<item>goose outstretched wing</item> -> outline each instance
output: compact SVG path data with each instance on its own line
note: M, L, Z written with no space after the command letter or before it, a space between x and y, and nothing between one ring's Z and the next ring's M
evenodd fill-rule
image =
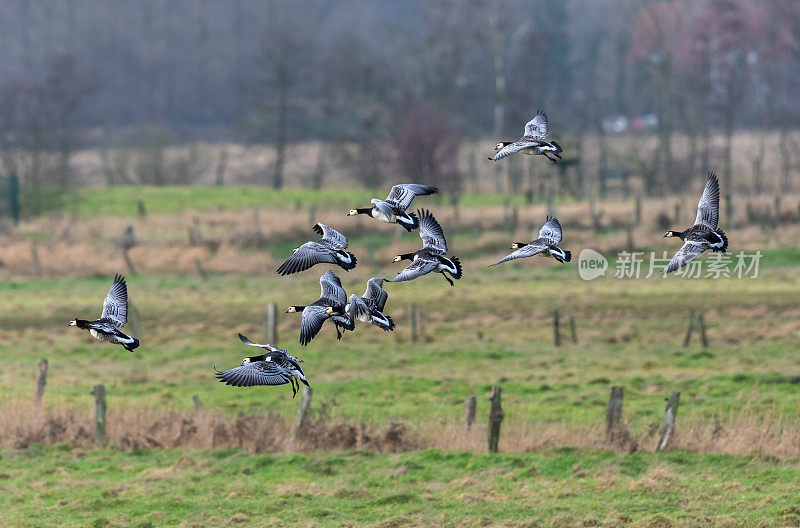
M225 371L219 371L215 369L215 375L220 382L237 387L264 386L269 386L282 385L288 383L292 377L290 373L284 368L271 361L259 361L245 364Z
M342 306L346 304L347 298L346 293L341 284L339 277L334 274L330 269L320 277L321 293L320 300L328 302L330 306Z
M254 342L250 340L245 336L238 332L238 336L243 343L247 345L262 348L268 349L272 352L276 352L287 353L287 350L280 348L270 344L261 344L257 342Z
M317 264L322 263L336 264L337 262L332 253L332 249L318 242L311 241L301 245L276 271L283 276L307 270Z
M668 265L664 273L666 275L679 269L687 264L699 256L708 248L707 244L695 241L685 241L683 245L675 254Z
M301 345L307 345L319 332L323 324L330 316L326 311L327 307L322 305L314 305L313 304L304 308L302 313L300 339Z
M110 320L114 326L120 327L124 325L127 321L128 302L127 287L124 277L120 275L115 275L114 281L107 295L104 300L101 318Z
M545 223L539 231L539 238L544 239L553 244L556 245L562 241L562 229L557 218L548 216Z
M317 223L312 229L319 234L323 236L322 240L337 249L345 249L349 246L346 237L334 229L321 223Z
M520 140L509 144L504 147L499 151L495 155L491 160L496 161L517 153L518 152L528 147L535 146L537 143L533 141L524 140Z
M433 271L438 268L438 263L434 261L419 258L415 260L395 277L391 282L399 282L412 280Z
M546 114L542 110L538 110L536 116L525 125L524 137L540 140L544 140L548 132L548 119Z
M419 234L423 242L423 248L442 254L447 253L447 246L445 236L441 227L432 214L428 211L424 209L420 209L418 213L420 224Z
M516 250L507 256L503 258L490 266L495 266L508 261L517 259L522 258L531 257L543 252L547 246L530 244L528 245Z
M414 197L421 195L428 195L438 193L438 188L420 184L398 184L393 186L386 200L388 202L399 210L404 211L410 206Z
M698 210L695 222L696 225L704 225L713 230L717 228L719 216L719 184L715 172L709 172L705 187L698 204Z
M381 312L384 310L385 304L388 298L388 293L381 287L386 277L376 277L369 280L367 284L367 288L363 297L363 299L375 309Z
M361 315L370 313L369 307L363 298L355 294L352 294L348 301L349 308L347 313L351 320L355 320Z

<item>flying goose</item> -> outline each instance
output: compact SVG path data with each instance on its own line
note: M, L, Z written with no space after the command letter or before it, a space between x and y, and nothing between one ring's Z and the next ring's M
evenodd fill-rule
M374 218L387 223L397 223L409 231L419 227L419 219L412 213L405 213L415 196L436 194L439 190L435 187L418 184L399 184L393 186L386 200L381 200L374 197L371 201L374 207L351 209L347 216L352 216L360 214L367 214Z
M92 321L74 318L68 325L88 330L94 338L116 344L120 344L127 350L131 352L141 344L138 339L129 336L118 329L124 326L127 321L128 301L126 281L123 276L117 274L107 295L104 300L102 313L99 319Z
M715 173L710 171L698 205L698 210L694 225L682 232L669 230L665 233L664 237L679 237L685 244L677 251L666 268L664 275L676 271L699 256L708 249L717 252L726 252L728 245L728 240L723 230L718 228L719 212L719 184Z
M281 275L286 275L304 271L319 263L336 264L347 271L356 267L357 260L354 254L344 251L348 246L347 238L334 229L321 223L317 223L313 226L314 231L322 236L321 241L309 241L294 249L292 254L276 271Z
M398 274L391 282L409 281L433 271L440 272L452 287L454 282L445 274L449 273L453 279L460 279L462 275L462 268L458 257L446 258L447 248L445 236L440 225L429 211L420 208L418 212L420 225L420 236L423 242L423 248L414 253L398 254L393 261L412 260L411 264Z
M237 387L265 386L275 386L290 383L293 391L293 399L300 387L298 380L306 385L310 386L299 363L303 361L291 355L284 349L268 344L254 343L240 333L238 335L243 343L268 350L268 353L259 356L245 357L242 361L240 366L224 371L215 370L215 375L220 382Z
M302 312L300 343L305 346L318 334L324 322L329 318L333 320L337 330L337 339L341 339L342 334L340 327L346 330L354 330L355 325L350 315L345 312L347 297L340 280L332 271L328 271L320 277L321 293L320 298L312 304L305 306L289 306L285 313Z
M370 323L386 331L390 331L394 329L395 325L391 317L382 313L389 294L381 287L385 277L372 278L368 281L366 290L364 295L360 297L355 294L351 295L348 303L345 307L345 311L350 315L352 319L356 319L362 322Z
M496 161L519 152L529 155L543 155L553 163L559 163L556 159L551 156L561 159L560 155L563 150L556 141L546 142L545 138L548 132L548 119L546 114L542 110L538 110L536 116L525 125L524 134L522 138L514 142L501 142L496 145L495 150L499 152L492 157L489 157L490 160Z
M559 222L555 217L547 216L546 221L539 232L538 238L529 243L518 242L511 245L511 249L517 250L492 265L495 266L504 262L520 258L532 257L538 254L551 257L562 263L571 261L571 252L561 249L558 245L562 239L562 229Z

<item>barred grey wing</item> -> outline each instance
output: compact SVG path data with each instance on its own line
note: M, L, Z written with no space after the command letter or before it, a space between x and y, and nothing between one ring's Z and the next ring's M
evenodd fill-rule
M546 248L545 246L529 244L513 252L491 266L495 266L508 261L517 259L522 258L530 257L543 252Z
M538 109L536 116L525 125L524 137L533 139L544 140L548 132L548 119L546 114L542 111Z
M127 321L128 299L126 282L123 276L115 275L114 281L107 295L104 300L101 319L108 319L119 327L123 326Z
M322 240L328 243L333 247L340 249L346 249L348 246L348 242L345 236L340 233L336 230L322 223L316 223L313 230L322 236Z
M545 223L539 231L539 237L546 240L555 245L557 245L562 239L562 229L558 220L554 217L550 217L548 216Z
M499 151L495 155L491 160L496 161L517 153L518 152L528 147L534 146L536 143L531 141L521 140L510 144L505 146Z
M434 261L420 259L415 260L395 277L391 282L399 282L412 280L437 269L438 263Z
M318 242L311 241L301 245L276 271L281 275L286 275L304 271L320 263L327 263L336 264L337 262L331 252L332 250Z
M418 212L420 223L419 233L423 243L423 248L442 254L447 253L447 245L445 236L443 230L438 222L428 210L420 209Z
M675 254L668 265L664 273L666 275L679 269L687 264L699 256L707 249L707 245L701 242L686 241L680 249Z
M302 313L300 339L301 345L307 345L319 332L324 322L328 319L330 315L326 313L326 307L321 305L310 305L305 307Z
M388 293L381 287L386 277L381 277L379 278L371 278L367 284L367 288L363 297L368 303L371 303L372 307L381 312L383 311L386 302L388 298Z
M224 371L217 371L215 368L215 375L219 381L229 385L239 387L262 386L274 386L289 383L291 375L287 370L271 361L260 361L249 363Z
M439 190L435 187L419 184L399 184L392 187L386 201L398 208L399 210L404 211L410 206L415 196L435 194Z
M698 209L695 224L701 224L706 226L713 230L717 229L719 216L719 184L715 173L709 172L705 187L698 204Z
M330 302L330 305L334 306L345 305L347 300L346 294L341 284L339 277L334 274L330 269L320 277L321 295L320 299Z

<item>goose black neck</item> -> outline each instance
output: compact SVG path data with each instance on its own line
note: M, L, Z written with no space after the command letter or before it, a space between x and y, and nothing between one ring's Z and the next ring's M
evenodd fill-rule
M372 208L357 208L356 210L357 214L370 214L372 210Z
M89 328L89 322L91 321L86 320L76 319L75 322L77 327L82 329Z
M527 247L526 246L530 244L529 243L519 242L516 243L515 244L519 250L519 248Z
M415 253L405 253L407 254L402 254L398 255L400 258L400 260L413 260Z

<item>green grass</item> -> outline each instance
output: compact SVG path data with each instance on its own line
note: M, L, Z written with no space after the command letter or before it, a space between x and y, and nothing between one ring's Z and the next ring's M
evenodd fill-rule
M112 448L88 452L63 446L45 449L35 445L23 451L3 450L0 474L0 524L6 527L88 526L92 527L223 526L521 526L732 526L797 525L800 521L796 492L800 483L799 463L762 458L691 454L687 452L619 454L600 451L561 449L532 454L494 456L432 450L386 455L357 452L341 452L282 456L246 454L233 449L217 451L119 450Z
M99 216L113 216L132 217L138 215L138 202L142 202L148 214L169 214L189 211L198 213L215 210L275 209L321 207L329 208L333 205L345 211L355 207L368 207L372 197L385 198L390 188L371 190L346 188L342 189L311 190L305 189L285 189L277 190L259 186L230 186L226 187L178 186L151 187L143 186L118 186L105 188L85 188L63 195L58 203L64 213L80 218ZM505 204L520 206L524 204L524 197L520 195L509 196L500 194L479 193L460 195L459 202L462 207L497 206ZM427 199L439 204L451 204L451 198L444 193Z
M660 280L621 281L609 277L586 282L553 267L530 269L514 266L500 270L476 270L450 289L439 276L388 286L390 295L387 311L399 325L394 333L384 333L373 327L360 327L337 342L332 328L325 328L308 348L298 346L299 316L282 313L287 305L309 303L320 295L316 273L286 278L232 278L130 277L130 296L140 317L137 323L142 346L134 353L92 339L84 332L65 326L72 317L96 314L109 279L23 281L0 284L0 351L5 361L0 377L0 398L28 398L39 358L48 357L51 367L46 400L89 407L88 388L97 383L107 384L110 405L191 409L191 396L198 395L207 407L228 413L277 411L291 416L296 406L287 388L233 389L213 381L212 367L231 368L251 352L235 338L236 331L261 339L266 302L275 301L279 307L279 343L301 358L318 400L336 399L333 414L385 424L398 419L412 423L461 418L463 397L474 394L479 397L479 414L484 420L490 386L498 382L504 387L504 405L509 419L587 424L601 422L610 384L626 387L625 412L633 427L646 427L663 413L664 396L675 390L682 391L681 416L714 421L746 411L762 417L792 416L800 403L800 384L787 381L798 374L796 308L800 302L798 278L782 270L766 271L759 279L710 281ZM711 346L703 350L696 335L688 349L681 348L690 308L705 312ZM427 322L424 343L409 344L408 308L412 302L423 308ZM563 345L553 347L551 310L561 310ZM342 273L347 291L363 291L362 278ZM571 343L565 321L571 314L577 322L578 344Z

